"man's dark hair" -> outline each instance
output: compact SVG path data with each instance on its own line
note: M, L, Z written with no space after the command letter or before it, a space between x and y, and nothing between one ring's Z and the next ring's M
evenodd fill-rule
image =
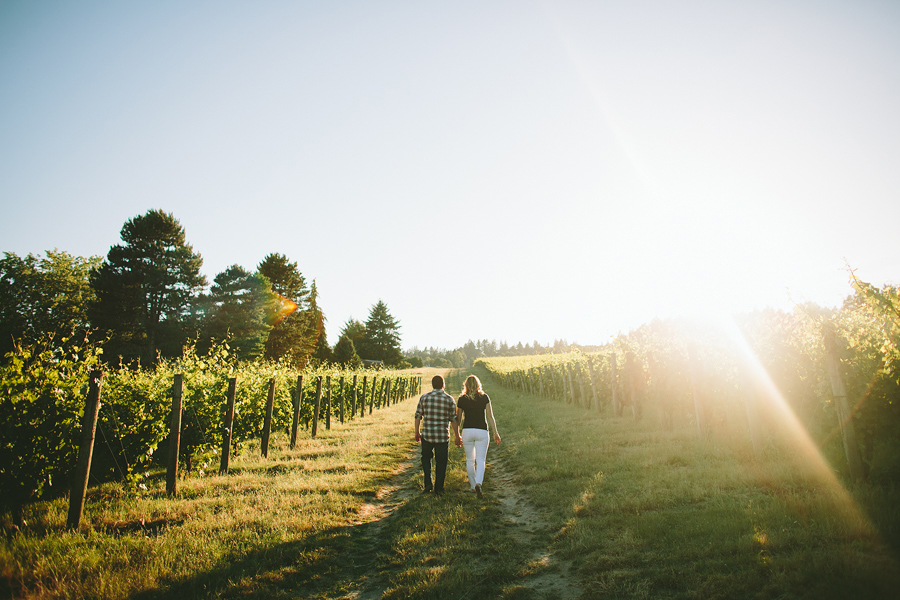
M432 383L433 389L440 389L444 387L444 378L440 375L435 375L432 379Z

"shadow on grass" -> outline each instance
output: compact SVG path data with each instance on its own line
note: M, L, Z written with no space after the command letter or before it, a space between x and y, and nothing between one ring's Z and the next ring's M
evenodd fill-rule
M256 549L241 556L234 556L226 560L218 567L185 580L164 582L161 587L132 594L132 599L234 597L328 597L337 590L347 588L359 582L373 565L378 551L374 551L368 561L356 545L375 524L369 523L352 527L327 529L301 540Z
M511 549L499 547L496 542L487 543L488 537L497 537L488 524L496 520L490 505L480 502L482 515L457 529L438 522L445 515L459 511L478 510L475 500L460 492L450 492L441 498L420 494L413 496L392 514L380 520L319 531L301 540L260 547L242 555L229 558L216 568L186 579L163 581L158 588L141 591L129 596L134 600L199 598L342 598L357 589L362 597L390 598L423 597L433 598L502 597L501 586L515 578L508 566ZM417 542L416 533L432 525L443 533ZM474 559L479 560L478 568L468 569ZM473 557L473 544L481 547ZM457 542L448 544L448 536Z

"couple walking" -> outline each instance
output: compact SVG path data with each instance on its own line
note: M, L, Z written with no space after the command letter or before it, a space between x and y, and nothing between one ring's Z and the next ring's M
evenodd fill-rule
M466 455L468 480L472 490L481 498L485 469L485 462L489 440L489 424L494 433L495 442L499 445L501 440L496 425L489 398L482 388L481 383L476 376L470 375L465 381L463 394L456 401L444 390L445 384L443 377L437 374L432 380L433 390L421 396L415 414L415 439L422 445L421 458L424 475L424 491L443 495L449 447L449 433L452 428L457 446L463 445ZM435 478L432 486L431 467L432 456L435 463Z

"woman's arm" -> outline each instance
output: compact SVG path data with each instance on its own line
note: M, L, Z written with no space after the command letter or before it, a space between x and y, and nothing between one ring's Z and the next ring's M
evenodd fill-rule
M485 407L487 420L490 427L494 433L495 444L499 445L501 441L501 438L498 431L493 413L491 404L487 403L486 407Z

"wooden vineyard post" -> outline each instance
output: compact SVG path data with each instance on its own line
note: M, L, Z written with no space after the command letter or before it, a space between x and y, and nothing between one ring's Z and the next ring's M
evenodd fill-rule
M223 427L223 437L219 473L226 475L229 469L231 443L235 410L236 384L236 378L229 378L226 399L226 404Z
M574 404L576 400L575 397L575 391L572 372L573 370L571 364L566 363L565 368L567 375L569 393L570 399L567 401Z
M632 351L627 351L625 359L625 375L628 397L632 407L632 411L634 420L638 420L642 412L640 392L638 385L640 378L640 367L637 363L636 357Z
M853 421L853 414L848 403L847 394L840 369L840 364L837 354L835 335L833 328L828 325L824 332L825 356L842 437L849 468L850 477L852 482L861 482L865 477L864 467L857 443Z
M331 379L330 375L326 377L326 411L325 416L326 430L330 430L331 413L332 401L332 390Z
M356 408L358 399L357 394L357 375L354 373L352 381L352 388L351 403L350 418L351 420L355 418L356 414Z
M702 439L706 428L705 423L705 412L701 388L702 366L699 359L696 346L692 344L688 346L691 383L698 432L698 436Z
M590 385L592 393L592 409L599 411L600 403L598 393L598 379L595 374L595 370L593 362L593 357L588 356L588 372L590 381Z
M371 395L369 401L369 414L371 415L373 411L374 404L377 386L376 384L377 376L373 376L372 383L372 390Z
M740 371L742 376L744 393L744 399L748 422L748 426L755 458L760 458L762 451L762 438L758 406L758 394L750 371L748 367L742 366Z
M568 393L567 388L565 376L565 365L559 365L558 371L559 372L555 371L556 379L558 382L558 390L557 394L559 402L566 402L566 398Z
M540 397L545 397L544 384L544 377L543 373L545 368L541 365L538 369L539 393Z
M299 375L297 378L296 393L296 399L293 408L292 424L290 446L291 450L295 448L299 423L299 417L302 403L303 393L303 375Z
M339 418L342 425L345 419L345 398L344 396L345 380L344 376L341 376L339 382L339 394L340 398L339 411Z
M621 406L618 395L617 374L617 359L615 353L611 353L610 357L611 377L611 382L613 413L615 417L621 416Z
M582 407L586 409L590 408L588 402L585 385L584 379L585 375L584 370L579 362L577 365L577 373L581 395L581 399Z
M276 381L275 378L270 378L269 382L264 426L262 434L261 453L264 458L268 458L268 453L271 429L274 404L274 398Z
M384 408L387 379L383 377L381 381L378 398L378 408Z
M322 376L317 376L315 406L313 416L311 435L312 439L316 437L321 402L322 390Z
M651 384L651 393L657 407L660 423L664 430L671 430L673 427L672 414L672 410L668 400L668 387L666 379L654 352L648 352L647 357L648 368Z
M554 369L552 365L545 366L547 381L547 398L554 401L556 393L556 380L555 373Z
M87 491L100 404L100 397L103 371L95 370L90 373L88 394L85 399L85 409L82 421L82 430L76 467L71 488L67 521L67 527L71 529L78 529L82 516L85 496Z
M166 477L167 487L167 494L174 497L177 493L177 482L180 442L180 436L182 413L183 374L175 374L172 389L172 409L170 422L169 445L169 452Z
M361 397L360 408L360 417L364 417L365 413L367 393L367 376L363 376L363 384Z

